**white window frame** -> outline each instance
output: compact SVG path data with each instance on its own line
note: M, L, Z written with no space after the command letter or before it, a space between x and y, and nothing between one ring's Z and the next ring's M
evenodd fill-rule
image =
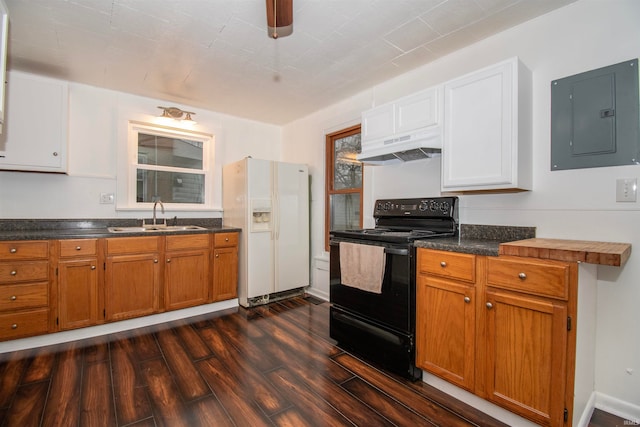
M214 152L213 143L214 139L212 135L206 133L135 121L129 121L128 132L128 149L127 162L128 166L127 189L127 207L146 210L153 208L153 202L137 202L136 198L137 186L137 170L141 167L147 170L154 170L170 172L179 172L191 174L198 173L204 174L204 195L203 203L175 203L163 202L165 209L186 211L193 210L211 210L213 206L213 173L212 169L213 161L211 153ZM201 170L166 166L160 166L145 164L141 166L138 162L138 133L174 138L186 139L203 143L203 164Z

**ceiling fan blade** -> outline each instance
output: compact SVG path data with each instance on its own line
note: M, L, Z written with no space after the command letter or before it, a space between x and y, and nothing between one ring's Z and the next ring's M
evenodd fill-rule
M266 9L268 32L269 37L274 38L282 37L290 35L293 30L293 0L266 0Z

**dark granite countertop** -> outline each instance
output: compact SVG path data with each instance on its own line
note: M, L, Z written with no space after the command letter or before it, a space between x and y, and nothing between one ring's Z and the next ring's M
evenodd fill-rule
M167 221L169 225L195 225L205 228L201 230L148 231L119 233L108 232L108 227L132 227L141 225L141 219L12 219L0 220L0 240L41 240L58 239L123 237L178 234L196 234L226 232L241 232L239 228L223 226L221 218L183 218L181 219L171 219ZM145 223L151 223L147 219Z
M467 253L479 255L498 256L500 244L505 242L516 241L535 237L535 227L496 226L488 225L460 224L459 236L448 238L439 238L420 240L414 241L414 246L421 248L434 249L447 251Z

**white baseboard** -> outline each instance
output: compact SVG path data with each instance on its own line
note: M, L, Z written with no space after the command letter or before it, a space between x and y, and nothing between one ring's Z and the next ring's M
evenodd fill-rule
M599 392L595 392L595 407L599 409L620 417L626 420L630 426L636 425L640 425L640 406L627 402Z
M208 304L146 316L89 327L43 335L8 341L0 343L0 353L4 353L14 351L51 345L99 336L108 334L162 323L171 321L215 312L231 308L238 307L238 299L229 300Z
M313 287L309 287L305 289L307 293L316 297L322 299L326 301L329 301L329 294Z
M596 392L592 392L589 399L583 412L580 416L578 423L572 427L588 427L590 421L595 407L596 396ZM575 419L575 414L574 415L574 421Z

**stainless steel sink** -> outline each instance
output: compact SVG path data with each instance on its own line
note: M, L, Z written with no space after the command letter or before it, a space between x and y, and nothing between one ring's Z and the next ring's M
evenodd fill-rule
M111 233L147 233L152 232L156 233L161 232L186 231L206 230L206 228L198 226L192 225L178 225L174 226L158 225L146 225L144 226L114 227L108 227L108 231Z

